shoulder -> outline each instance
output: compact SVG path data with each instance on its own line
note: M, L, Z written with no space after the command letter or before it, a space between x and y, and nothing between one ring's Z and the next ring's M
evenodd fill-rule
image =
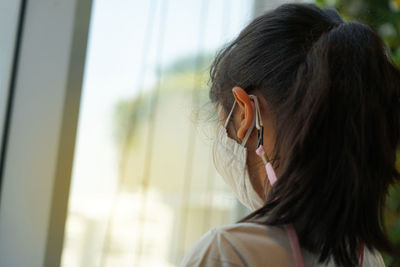
M238 223L212 229L205 234L191 249L182 262L182 266L213 266L217 265L222 266L259 266L261 262L264 264L269 262L271 264L263 266L278 266L282 263L282 259L290 260L290 246L287 242L286 234L283 229L276 227L269 227L254 223Z
M373 249L365 248L365 252L364 259L365 266L368 266L385 267L385 264L381 255L379 251L375 249Z
M202 236L200 240L195 243L183 260L181 266L224 266L240 266L240 257L235 253L231 246L231 243L227 234L222 228L216 228L209 231Z

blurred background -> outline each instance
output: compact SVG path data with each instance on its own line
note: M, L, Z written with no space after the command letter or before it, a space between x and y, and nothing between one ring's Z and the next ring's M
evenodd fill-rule
M235 222L249 212L234 197L215 171L210 150L216 121L215 112L208 102L208 68L216 51L238 34L241 29L257 15L286 1L210 0L152 0L144 1L122 0L94 0L91 19L76 146L62 261L62 266L177 266L187 251L205 232L214 227ZM343 1L337 0L317 0L317 5L336 8L348 20L356 19L371 26L384 38L396 63L400 65L400 1L366 0ZM400 245L400 188L391 188L386 214L390 235ZM399 266L400 261L385 256L386 266Z
M217 49L236 36L239 32L253 18L253 0L199 0L185 1L179 0L117 1L95 0L93 3L80 113L62 261L63 266L177 266L187 251L205 232L214 227L235 222L248 212L238 202L214 169L211 152L212 140L216 123L215 111L208 102L208 67Z

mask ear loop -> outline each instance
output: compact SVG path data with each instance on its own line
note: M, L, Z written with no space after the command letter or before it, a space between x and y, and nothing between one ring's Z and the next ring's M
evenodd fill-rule
M242 141L240 145L244 147L254 127L255 123L255 119L254 117L251 125L247 131L245 136ZM235 100L231 109L227 117L223 126L226 130L226 128L229 122L235 108L237 102ZM254 109L254 105L253 103L253 107Z
M274 185L277 180L277 178L272 166L267 157L263 145L263 135L264 129L262 121L259 103L257 97L253 95L250 95L251 99L253 99L255 105L256 113L255 111L256 118L257 140L257 145L256 154L261 157L265 165L267 176L270 182L271 186Z
M234 102L230 111L226 119L224 124L224 128L226 128L228 124L233 113L234 109L236 105L236 100L234 100Z

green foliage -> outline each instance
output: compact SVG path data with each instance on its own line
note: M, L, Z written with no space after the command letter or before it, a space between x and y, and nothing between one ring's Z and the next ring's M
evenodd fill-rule
M132 145L140 141L135 138L138 126L140 128L144 120L146 121L153 115L151 106L155 96L156 87L159 86L159 100L164 101L167 95L177 93L182 95L191 94L195 91L203 91L207 88L208 72L209 68L214 56L213 54L201 54L196 56L190 55L179 58L166 67L163 71L163 76L162 81L157 81L161 84L156 84L149 88L146 88L141 94L128 99L124 99L117 103L114 114L114 133L114 139L118 147Z
M131 98L120 100L115 107L113 122L114 120L114 139L118 148L137 144L141 140L136 138L138 129L154 115L154 107L152 106L157 93L159 105L166 101L169 95L191 96L194 92L200 97L206 93L208 76L207 68L210 62L211 57L208 55L201 55L198 60L195 56L181 58L169 65L164 72L164 75L160 84L155 84L149 88L145 88L142 93ZM156 93L158 85L160 87Z
M394 61L398 67L400 64L400 0L355 0L351 1L347 0L316 0L317 5L324 7L332 7L339 11L340 14L347 20L358 21L367 24L377 32L383 39L387 45Z
M396 65L400 67L400 0L355 0L351 1L347 0L316 0L316 4L322 7L334 7L347 21L358 21L368 25L372 28L382 37L391 53L392 58ZM391 239L396 245L400 246L400 184L390 188L387 200L387 205L385 209L385 223ZM400 259L396 259L384 254L384 258L386 266L400 266ZM396 165L400 171L400 151L398 151Z

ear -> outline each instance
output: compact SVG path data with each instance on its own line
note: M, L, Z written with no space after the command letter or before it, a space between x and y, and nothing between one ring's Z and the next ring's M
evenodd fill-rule
M232 90L234 96L237 102L239 107L240 121L240 126L237 131L237 136L239 139L243 139L252 122L254 114L253 106L251 102L250 98L246 91L240 87L234 87Z

